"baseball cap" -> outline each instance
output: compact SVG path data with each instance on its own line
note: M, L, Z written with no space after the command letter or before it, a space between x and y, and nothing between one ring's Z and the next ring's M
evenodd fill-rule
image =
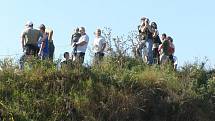
M25 25L26 26L33 26L33 22L32 21L28 21Z
M148 19L146 17L142 17L141 20L143 20Z
M45 25L43 24L42 24L38 27L41 29L46 29Z

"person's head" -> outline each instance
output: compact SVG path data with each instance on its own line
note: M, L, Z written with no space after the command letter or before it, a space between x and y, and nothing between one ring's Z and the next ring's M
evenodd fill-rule
M41 24L39 28L41 32L43 32L44 33L46 28L44 24Z
M140 21L141 25L144 25L145 23L145 19L148 19L146 17L142 17Z
M165 40L166 38L166 34L164 32L161 37L162 40Z
M69 56L69 52L65 52L64 54L64 58L67 60L68 60L70 55Z
M33 22L32 21L28 21L25 25L27 27L32 27L33 29Z
M84 27L80 27L79 30L80 34L83 35L85 34L85 28Z
M151 22L151 26L153 29L157 29L157 24L155 22Z
M101 36L101 29L96 29L95 34L97 37L100 36Z
M171 42L173 42L173 41L172 37L168 36L167 39L168 40Z
M79 33L79 29L78 26L75 30L75 33Z

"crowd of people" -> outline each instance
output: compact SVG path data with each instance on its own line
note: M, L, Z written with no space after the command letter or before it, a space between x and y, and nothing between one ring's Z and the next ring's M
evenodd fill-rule
M44 24L41 24L38 29L33 28L33 22L27 22L25 26L25 28L21 35L21 39L23 51L24 53L22 57L20 59L20 69L24 69L24 64L28 58L35 57L42 60L46 60L48 59L52 61L53 61L53 57L55 48L52 37L53 35L53 30L51 29L47 29ZM86 34L84 26L79 28L76 28L74 34L72 34L71 41L71 45L73 49L71 56L69 52L65 52L64 55L64 60L61 64L61 66L74 62L81 64L83 64L85 55L89 41L89 36ZM106 42L104 37L101 36L101 29L97 29L94 34L95 34L95 38L93 42L93 51L95 55L95 63L98 63L104 56L104 50L106 46Z
M31 56L37 57L43 60L48 58L51 60L53 60L54 53L55 47L53 43L53 39L52 38L53 34L53 30L51 29L46 29L45 25L43 24L42 23L39 27L39 30L33 28L33 22L30 21L26 23L25 28L21 35L21 41L22 47L24 54L20 59L20 68L22 69L24 68L24 64L28 58L33 57Z
M170 61L174 66L176 69L177 63L175 55L174 57L175 48L172 37L167 36L164 32L160 38L156 22L150 22L148 18L143 17L139 26L138 25L139 38L139 42L136 48L136 56L139 57L144 58L145 62L150 65L153 64L164 64ZM38 29L33 29L33 22L27 22L24 30L21 35L22 45L23 50L24 54L20 60L20 69L24 69L24 64L28 58L33 56L42 60L49 60L53 61L54 52L55 48L52 37L53 35L53 29L47 29L45 25L41 24ZM69 64L76 63L83 64L85 56L89 41L89 37L86 33L84 27L80 27L75 29L71 37L71 46L73 49L72 53L66 52L64 54L64 61L60 63L62 67ZM101 34L101 29L96 29L95 33L95 37L93 41L94 64L98 64L104 56L104 51L106 47L107 43L105 39Z
M139 41L138 45L136 49L136 56L139 57L143 58L146 63L150 65L153 64L165 64L169 62L171 62L175 70L177 67L177 60L176 56L174 56L175 49L175 45L173 43L173 38L169 36L168 36L164 33L163 33L160 38L158 30L157 25L154 21L150 23L149 19L145 17L142 17L141 20L140 24L138 27L139 37Z

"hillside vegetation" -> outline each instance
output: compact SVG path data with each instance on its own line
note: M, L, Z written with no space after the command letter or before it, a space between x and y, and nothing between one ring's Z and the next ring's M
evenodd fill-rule
M201 64L196 63L184 65L180 70L174 71L169 65L161 66L154 65L150 66L146 65L140 60L139 60L124 56L125 57L108 57L99 65L95 65L90 68L80 66L76 66L65 68L58 70L55 65L48 62L34 62L31 68L27 68L23 71L17 70L17 65L10 60L6 59L0 62L1 69L0 74L0 116L6 121L93 121L215 121L215 81L213 77L215 73L211 70L205 70Z

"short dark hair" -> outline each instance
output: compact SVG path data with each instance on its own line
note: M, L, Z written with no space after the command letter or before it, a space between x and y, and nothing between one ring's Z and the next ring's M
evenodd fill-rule
M161 35L165 37L168 36L164 33Z
M145 17L143 17L140 19L146 21L144 20L148 18Z
M79 32L79 28L77 27L75 30L75 32Z
M41 24L39 28L40 28L40 29L45 31L46 28L44 24Z
M64 52L64 57L65 59L66 55L69 55L69 52Z
M171 42L173 42L173 38L169 36L166 38Z

